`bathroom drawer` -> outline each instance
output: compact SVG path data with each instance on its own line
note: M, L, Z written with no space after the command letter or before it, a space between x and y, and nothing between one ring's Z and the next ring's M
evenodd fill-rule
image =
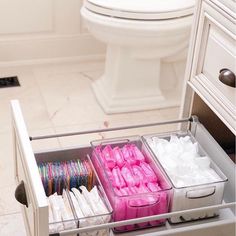
M199 29L200 33L196 41L195 62L195 75L190 80L190 84L194 89L228 126L234 134L236 131L235 127L236 121L236 88L229 85L220 79L223 75L222 69L227 69L228 72L231 71L232 77L236 75L236 32L234 26L234 19L224 17L218 12L207 4L203 2L202 19L200 22Z
M12 101L11 105L12 109L12 113L13 131L15 143L15 161L16 165L15 172L18 184L23 180L25 189L28 206L22 205L22 209L28 236L45 236L49 234L48 213L48 206L45 194L38 170L37 162L47 160L41 160L42 156L33 152L30 140L18 101ZM180 225L172 225L167 222L164 226L138 231L131 231L128 235L132 236L141 235L155 236L164 235L190 235L200 229L207 229L200 232L202 236L209 235L209 231L214 230L215 227L227 228L228 231L232 232L235 221L234 206L235 208L235 165L202 125L195 119L185 119L181 121L174 121L173 123L186 122L189 124L188 129L200 144L212 158L229 180L225 185L224 200L223 204L208 206L207 210L219 210L221 216L210 220L203 220ZM102 229L111 229L126 225L135 224L168 218L175 216L180 216L187 211L179 211L177 212L167 213L145 217L141 219L133 219L120 222L114 222L70 230L65 230L56 235L75 235L79 233ZM84 154L91 154L91 148L89 144L84 147L78 147L79 152ZM207 209L201 208L187 210L188 213L198 213ZM50 158L50 162L60 160L60 154ZM58 151L63 155L63 151L69 152L73 152L73 147ZM82 134L87 132L75 132L75 134ZM37 137L37 139L50 138L49 137ZM167 125L173 122L166 122ZM94 133L99 131L95 129ZM113 235L112 230L110 234ZM153 124L149 124L151 127ZM59 134L57 137L61 137ZM50 157L47 155L46 158Z
M209 33L206 46L205 57L203 66L202 71L203 74L209 82L209 86L213 93L215 92L224 99L227 104L228 108L235 112L236 106L236 88L228 86L219 80L220 71L225 68L230 69L236 76L236 46L235 48L236 40L232 36L227 34L214 24L212 23L209 29Z
M236 16L236 1L234 0L208 0L210 1L221 8L225 11L231 12L231 14L235 14Z
M18 196L20 197L23 204L21 206L24 218L27 234L34 236L48 235L48 205L46 200L44 191L40 177L38 172L34 154L32 148L26 128L23 117L22 118L20 107L14 103L12 104L13 108L12 119L14 134L13 132L14 138L15 155L14 157L15 169L15 173L16 183L19 184L17 188L19 192L25 191L26 199L22 199L22 196Z

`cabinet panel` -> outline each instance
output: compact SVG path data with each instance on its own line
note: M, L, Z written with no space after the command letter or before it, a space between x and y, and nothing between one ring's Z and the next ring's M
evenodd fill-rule
M221 14L214 8L204 2L203 1L200 17L195 45L195 50L191 75L189 83L193 89L208 105L232 131L235 135L236 131L236 88L228 86L219 80L220 71L225 68L229 69L236 75L236 50L235 46L236 42L236 37L233 25L234 25L233 19L229 14L227 18Z
M228 86L223 83L219 80L219 76L220 72L223 68L227 68L236 74L236 49L235 44L236 42L232 35L228 34L222 30L213 23L211 22L209 26L209 32L206 49L205 54L205 58L202 73L207 77L208 81L212 84L219 94L222 94L222 98L225 97L228 101L230 106L236 107L236 89Z

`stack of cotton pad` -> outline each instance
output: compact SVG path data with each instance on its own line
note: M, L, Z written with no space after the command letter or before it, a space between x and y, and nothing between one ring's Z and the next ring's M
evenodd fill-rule
M56 192L52 195L48 197L48 201L49 207L48 206L49 212L49 233L54 233L59 232L63 230L69 229L73 229L77 227L75 220L74 222L74 217L70 206L68 197L65 190L63 190L63 194L58 196Z
M49 233L56 233L68 229L74 229L78 226L79 228L96 225L109 222L110 220L110 216L108 210L101 197L96 186L89 192L85 186L80 186L80 192L77 188L72 188L72 191L66 192L64 189L62 195L59 195L56 193L48 197L49 211ZM104 236L108 234L108 230L104 230L92 231L85 233L80 233L81 236ZM75 210L76 217L73 213L72 208ZM70 202L74 205L71 208Z
M70 196L76 213L79 220L79 226L80 228L89 226L98 225L104 223L108 223L110 220L110 216L108 210L100 196L97 188L95 185L93 188L90 192L87 190L85 186L81 186L80 189L82 192L75 188L72 188L72 192L70 192ZM104 229L105 230L91 231L90 231L86 233L80 233L81 236L94 236L92 235L100 236L104 236L108 234L108 230Z
M198 150L198 143L192 143L190 136L180 137L179 138L175 135L172 135L169 141L166 139L159 138L157 137L147 138L147 142L166 171L176 188L177 187L182 187L196 185L204 184L214 182L221 181L221 179L215 171L211 168L210 164L211 162L208 156L200 156Z

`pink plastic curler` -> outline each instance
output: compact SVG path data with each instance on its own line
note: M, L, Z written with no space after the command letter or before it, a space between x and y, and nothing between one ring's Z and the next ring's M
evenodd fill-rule
M131 165L135 165L136 163L136 159L133 155L132 151L128 150L130 149L130 145L125 145L122 149L123 156L126 162Z
M131 146L130 144L130 150L132 151L133 155L136 159L138 162L145 162L145 158L143 154L136 145L132 144Z
M121 174L120 170L118 166L114 167L112 170L113 180L112 182L113 186L119 188L119 189L125 187L126 185L126 184Z
M161 191L159 195L159 202L157 206L155 208L155 214L163 214L167 212L168 212L168 206L167 202L168 200L168 196L166 192L162 191ZM166 219L161 219L157 221L155 225L157 225L165 223Z
M158 183L149 182L151 183L147 183L147 185L148 189L152 192L156 192L161 190L160 185L159 187Z
M115 204L115 207L116 211L114 213L114 220L117 221L121 221L126 219L126 205L125 198L124 200L121 196L123 195L119 189L115 188L114 187L114 191L117 196L115 202L114 200ZM116 228L115 229L119 231L124 231L126 228L126 226L121 226Z
M124 166L125 162L122 151L121 150L119 147L115 147L114 149L113 147L113 154L116 161L117 167L118 165L121 169L122 166Z
M133 219L137 217L137 207L130 207L129 203L131 202L129 200L133 193L130 189L131 188L124 188L125 192L126 191L129 196L129 197L126 198L127 210L126 215L126 219ZM135 225L127 225L126 228L128 230L133 230L135 227Z
M157 182L157 179L156 175L150 165L144 162L142 162L141 161L140 166L143 170L145 174L147 181L148 182Z
M107 166L111 169L115 167L116 165L116 161L113 155L113 151L110 145L108 145L103 149L102 153L104 158L104 160L107 164Z
M165 211L166 203L162 197L160 196L164 193L162 192L156 194L155 195L158 199L156 206L154 206L150 209L149 210L149 214L152 215L165 213L168 211ZM161 190L160 186L156 183L148 183L147 186L151 192L157 192ZM160 224L165 222L165 220L161 219L162 220L157 220L149 222L152 226L156 226ZM164 208L164 209L161 208L165 207Z
M129 165L127 164L126 164L122 167L121 172L121 173L127 185L127 186L132 187L139 184L139 182L137 182L137 179L135 179L132 173L132 171Z
M146 205L146 202L143 198L142 200L142 196L138 197L136 197L129 201L129 204L131 208L132 209L136 208L136 213L137 217L144 217L148 215L148 212L145 207L143 207L145 208L141 207ZM139 193L137 187L129 187L130 191L132 194L136 194ZM148 224L148 222L143 222L145 223L139 223L138 226L142 228L142 227L146 227Z
M132 167L133 174L136 179L136 180L139 184L143 183L147 183L148 181L146 177L144 172L140 166L134 165Z

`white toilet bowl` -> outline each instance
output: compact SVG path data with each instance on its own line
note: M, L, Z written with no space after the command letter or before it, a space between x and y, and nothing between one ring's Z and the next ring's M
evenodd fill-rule
M98 0L86 0L81 10L81 13L91 34L98 39L107 44L107 49L105 71L102 77L93 83L93 90L98 101L106 113L111 113L137 111L167 107L179 105L180 96L176 97L174 92L181 87L176 81L172 90L164 91L159 84L165 84L165 77L161 77L161 62L165 60L169 61L173 60L177 60L178 56L183 54L188 45L194 4L195 0ZM171 86L165 85L165 89ZM169 79L166 83L170 83Z

